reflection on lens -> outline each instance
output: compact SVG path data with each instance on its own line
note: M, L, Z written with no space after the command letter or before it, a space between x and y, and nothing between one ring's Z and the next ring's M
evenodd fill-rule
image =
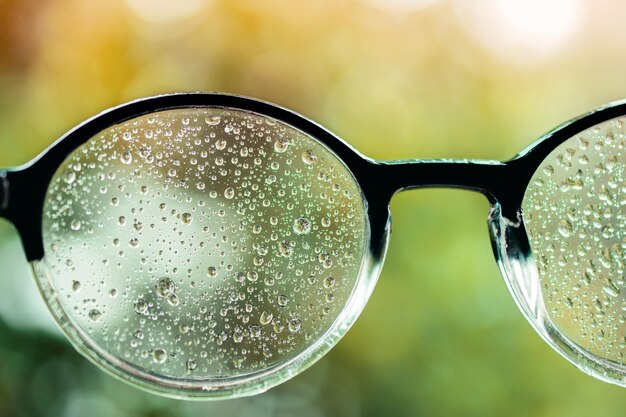
M140 117L101 132L71 154L55 174L47 194L42 225L46 257L34 267L38 281L57 319L89 356L117 374L172 390L178 389L217 390L232 379L259 380L259 385L268 384L259 375L299 356L330 330L344 334L334 323L345 308L358 279L369 235L365 208L360 189L343 163L325 146L296 129L272 119L232 109L198 108L165 111Z
M567 337L589 352L603 359L623 364L626 351L626 308L625 257L626 237L624 233L626 180L624 150L626 143L623 117L602 123L566 141L552 152L535 173L527 189L523 203L524 219L529 235L532 251L537 265L547 312L554 323Z

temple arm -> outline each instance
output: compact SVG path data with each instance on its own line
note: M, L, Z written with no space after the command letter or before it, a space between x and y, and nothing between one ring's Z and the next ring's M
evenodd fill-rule
M8 207L9 196L8 189L7 170L0 170L0 216L3 216Z

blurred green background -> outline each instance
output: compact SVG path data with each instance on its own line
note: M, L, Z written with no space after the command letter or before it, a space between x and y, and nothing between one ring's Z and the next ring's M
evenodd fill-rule
M550 128L609 101L626 97L626 33L623 29L626 4L605 0L318 0L314 1L246 0L0 0L0 166L15 166L29 161L74 125L106 108L139 97L178 91L223 91L261 98L291 108L330 128L365 154L378 159L437 158L508 159ZM77 354L60 334L39 297L15 232L6 222L0 226L0 416L6 416L274 416L624 416L626 391L582 374L551 350L533 331L514 305L494 261L486 228L487 202L481 195L451 190L424 190L397 195L392 203L394 225L387 261L375 293L356 325L332 352L305 373L261 396L207 404L175 401L145 394L111 378Z

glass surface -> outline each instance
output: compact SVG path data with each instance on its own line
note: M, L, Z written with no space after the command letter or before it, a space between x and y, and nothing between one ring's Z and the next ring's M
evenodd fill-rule
M626 178L624 148L626 144L624 122L626 118L620 117L602 123L582 132L559 146L546 158L531 179L522 204L525 224L527 229L534 259L538 269L543 301L548 315L556 328L584 350L604 360L624 365L626 350L626 314L625 249L626 245L624 208L625 204Z
M82 352L117 375L166 389L218 390L233 381L253 381L258 390L267 387L266 372L298 360L307 349L328 350L334 344L332 339L325 345L319 340L331 331L340 337L348 328L338 318L345 309L360 277L369 238L367 214L360 188L346 166L325 146L301 132L276 120L229 108L186 108L152 113L106 129L75 150L57 171L47 191L43 222L44 259L34 265L37 281L57 320Z

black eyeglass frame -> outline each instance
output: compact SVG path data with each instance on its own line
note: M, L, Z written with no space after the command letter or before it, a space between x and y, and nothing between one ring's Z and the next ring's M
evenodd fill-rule
M530 245L523 221L522 203L526 189L534 173L549 154L564 142L585 130L606 121L626 114L626 101L614 102L566 123L547 133L513 158L504 162L493 161L440 159L426 160L377 161L364 156L337 136L314 122L294 112L270 103L246 97L216 93L178 93L140 99L103 112L79 125L65 135L33 161L26 165L0 171L0 216L9 220L20 234L28 261L42 260L44 253L42 226L44 202L49 184L55 173L70 154L94 136L110 127L150 113L181 108L223 107L246 111L273 118L294 127L324 144L340 158L352 173L361 188L367 207L370 229L370 253L374 262L382 267L390 232L391 219L389 206L392 195L403 190L431 187L457 188L478 191L487 197L491 205L489 225L493 250L506 282L522 312L541 336L561 354L584 371L608 382L626 381L626 367L611 362L608 367L605 360L587 352L554 328L545 314L530 307L527 298L528 288L514 276L515 264L526 266L533 261Z

